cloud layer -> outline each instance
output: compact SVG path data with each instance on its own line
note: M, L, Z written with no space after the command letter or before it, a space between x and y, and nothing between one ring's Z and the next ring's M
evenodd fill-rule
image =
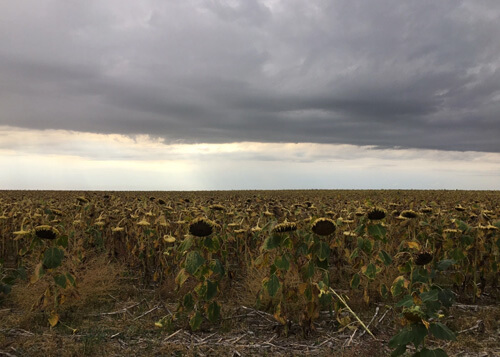
M73 2L40 0L36 2L22 1L0 1L0 124L35 129L60 129L107 134L148 135L170 142L199 143L266 142L296 142L345 144L446 150L500 152L500 4L496 1L354 1L244 0L126 1L122 0Z
M375 188L452 189L500 189L500 153L487 153L413 149L377 149L372 146L358 146L345 144L289 143L254 143L248 142L213 144L169 144L159 139L144 135L134 137L115 134L98 134L59 130L31 130L0 126L0 183L2 189L57 189L170 190L321 188Z

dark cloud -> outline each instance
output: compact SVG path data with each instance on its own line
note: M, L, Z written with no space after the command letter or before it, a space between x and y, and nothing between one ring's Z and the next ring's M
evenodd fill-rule
M101 133L148 134L182 142L234 142L238 141L334 143L457 150L500 151L500 6L497 1L362 1L216 1L140 2L116 0L81 2L47 1L31 2L0 2L0 124L41 129L68 129Z

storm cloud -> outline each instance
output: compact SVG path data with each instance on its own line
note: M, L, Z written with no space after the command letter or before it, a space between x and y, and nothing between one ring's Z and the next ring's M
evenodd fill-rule
M369 1L259 1L255 0L229 1L122 1L0 1L0 124L30 129L57 129L106 134L149 135L173 143L290 142L365 145L386 148L398 147L445 150L500 152L500 3L496 1Z

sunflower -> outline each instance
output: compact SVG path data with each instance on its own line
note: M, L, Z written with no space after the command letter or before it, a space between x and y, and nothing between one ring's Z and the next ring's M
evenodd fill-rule
M171 235L164 235L163 238L164 242L169 243L174 243L176 240L176 238Z
M430 252L422 251L418 253L417 253L414 260L415 264L421 266L425 265L431 262L433 258L432 254Z
M274 226L272 230L275 233L283 233L295 231L297 230L297 224L294 222L284 222Z
M367 214L367 218L371 220L380 220L386 217L386 213L383 209L375 207L376 208L371 209Z
M316 234L322 236L327 236L335 232L336 228L336 225L334 221L328 218L318 218L313 222L312 227L312 231Z
M226 208L222 205L218 204L213 204L209 206L210 209L216 211L224 211L225 209Z
M52 240L56 239L59 234L59 231L54 227L47 225L41 225L36 227L35 228L35 233L36 237L43 239Z
M208 219L202 217L194 219L189 226L189 233L197 237L205 237L211 235L213 232L215 224L214 222Z
M418 217L418 213L412 210L405 210L401 212L400 216L408 219L412 219Z

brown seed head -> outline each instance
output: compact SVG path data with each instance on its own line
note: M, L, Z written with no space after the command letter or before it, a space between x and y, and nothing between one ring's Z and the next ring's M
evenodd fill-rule
M417 253L414 260L415 264L421 266L425 265L431 262L433 258L432 254L428 252L422 251L418 253Z
M52 240L56 239L59 234L59 231L55 228L51 226L47 225L42 225L35 227L35 235L39 238L43 239Z
M215 223L208 219L201 217L192 221L189 227L189 233L197 237L204 237L208 236L212 234L214 229Z
M328 218L318 218L313 222L312 227L312 231L316 234L322 236L327 236L335 232L336 228L336 225L334 221Z
M385 210L376 207L372 209L367 213L367 218L371 220L380 220L384 218L385 218L386 214Z
M295 231L297 230L297 224L294 222L284 222L279 224L278 224L271 230L275 233L283 233Z
M412 210L405 210L401 212L400 216L401 216L408 219L412 219L418 217L418 213Z

